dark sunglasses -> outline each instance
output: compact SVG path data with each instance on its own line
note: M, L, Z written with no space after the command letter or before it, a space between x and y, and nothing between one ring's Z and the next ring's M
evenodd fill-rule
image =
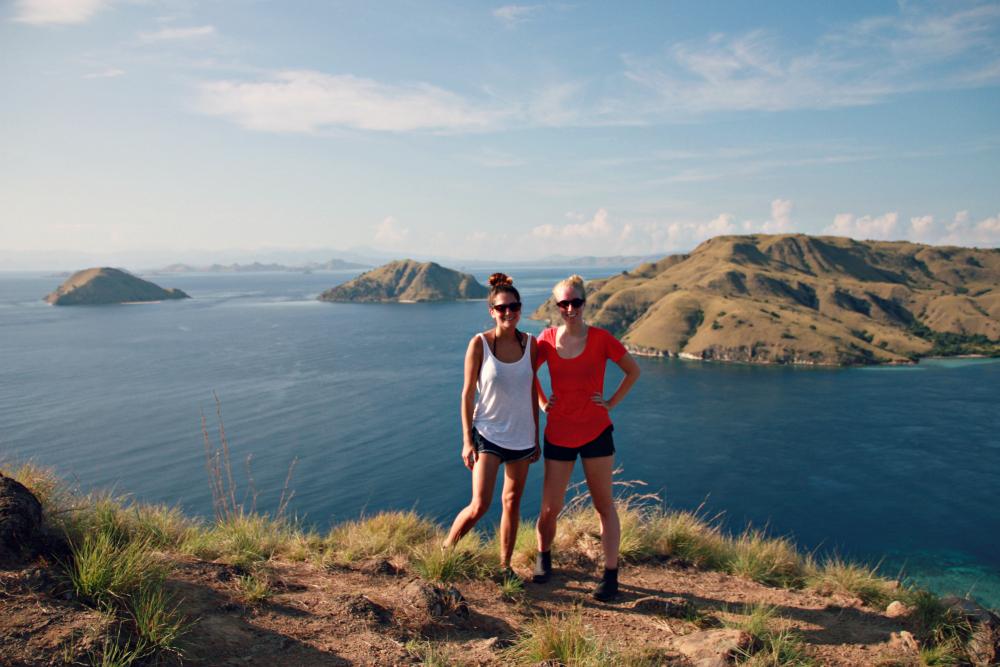
M581 298L572 298L574 299L558 301L556 305L561 309L566 310L570 305L577 309L581 308L584 304L585 300Z
M508 310L513 313L520 312L522 305L520 302L513 302L508 304L495 304L491 306L491 308L502 314L506 314Z

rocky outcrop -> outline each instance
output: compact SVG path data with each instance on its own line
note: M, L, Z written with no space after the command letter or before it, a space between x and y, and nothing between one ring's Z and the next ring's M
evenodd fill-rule
M325 291L318 298L322 301L372 302L399 302L442 301L485 298L489 291L471 275L443 267L433 262L419 263L412 260L399 260L379 267L343 284Z
M38 550L42 528L42 506L35 496L19 482L0 473L0 568L16 563L35 554Z
M96 267L74 273L54 291L45 297L45 301L53 305L95 305L159 301L166 300L191 298L181 290L169 288L165 289L122 270L106 267Z
M773 364L846 365L882 363L910 363L925 355L1000 354L1000 249L937 247L904 242L879 242L799 235L720 236L706 241L689 254L673 256L588 284L587 320L612 331L634 352L646 356L673 356L691 359ZM559 314L550 298L532 317L559 323Z

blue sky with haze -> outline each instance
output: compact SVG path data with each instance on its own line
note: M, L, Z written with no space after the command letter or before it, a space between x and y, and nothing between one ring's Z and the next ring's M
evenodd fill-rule
M114 262L131 266L173 261L269 259L283 254L367 247L402 255L518 260L550 255L656 254L687 250L718 233L797 232L995 247L1000 244L1000 3L964 2L741 2L545 3L404 2L384 3L155 0L19 0L0 4L0 259L9 269Z

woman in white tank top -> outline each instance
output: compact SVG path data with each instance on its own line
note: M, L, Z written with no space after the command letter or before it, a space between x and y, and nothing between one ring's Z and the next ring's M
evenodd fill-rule
M489 309L495 325L492 329L474 336L467 347L461 405L463 433L462 460L472 472L472 501L456 516L444 546L453 547L489 510L501 462L504 466L503 504L500 531L501 566L508 575L519 523L519 509L529 465L539 459L538 410L535 376L537 345L533 337L517 330L521 306L519 294L509 277L496 272L490 278Z

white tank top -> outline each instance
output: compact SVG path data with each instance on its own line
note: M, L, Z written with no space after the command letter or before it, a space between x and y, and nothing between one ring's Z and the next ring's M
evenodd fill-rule
M483 346L483 360L477 384L478 393L473 416L473 425L484 438L501 447L518 450L530 449L535 446L536 430L532 405L532 385L534 377L531 361L531 334L525 334L527 338L524 351L520 360L510 363L502 362L494 356L484 335L479 333Z

